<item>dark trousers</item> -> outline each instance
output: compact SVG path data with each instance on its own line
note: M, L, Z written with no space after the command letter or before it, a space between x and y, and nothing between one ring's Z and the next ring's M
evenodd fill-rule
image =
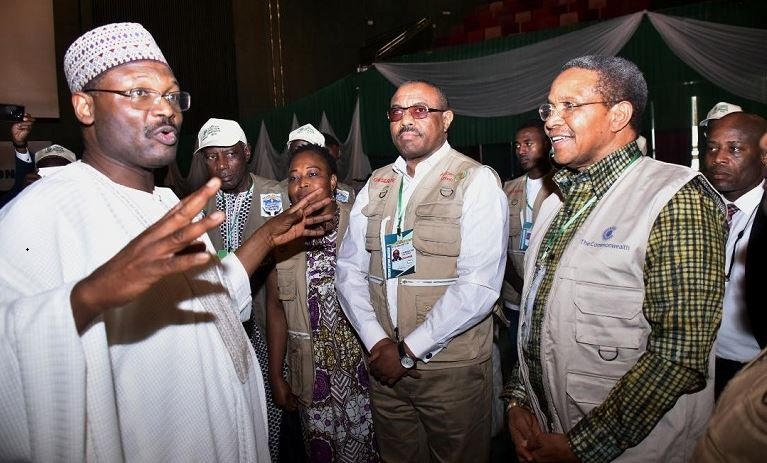
M717 357L716 356L715 367L715 400L717 400L729 381L747 364L736 361Z

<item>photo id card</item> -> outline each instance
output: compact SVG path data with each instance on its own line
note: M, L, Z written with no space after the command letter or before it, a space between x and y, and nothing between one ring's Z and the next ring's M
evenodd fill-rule
M394 278L416 272L416 253L413 244L413 229L406 230L399 234L388 234L384 236L385 246L384 254L386 273L386 279Z
M520 236L519 246L519 250L526 251L528 247L530 239L533 226L533 222L525 222L522 228Z

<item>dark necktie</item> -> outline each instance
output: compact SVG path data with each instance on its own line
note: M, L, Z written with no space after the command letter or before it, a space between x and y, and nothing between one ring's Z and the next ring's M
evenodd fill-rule
M729 203L731 204L727 204L727 219L728 227L731 226L732 221L733 217L739 210L739 208L733 203Z

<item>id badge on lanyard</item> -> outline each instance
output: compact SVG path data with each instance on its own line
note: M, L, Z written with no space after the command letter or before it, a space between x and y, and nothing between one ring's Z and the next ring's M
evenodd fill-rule
M385 247L384 252L386 279L390 279L416 272L416 253L413 244L413 229L396 233L388 234L384 236L384 243Z
M519 245L519 251L527 251L529 243L533 226L533 222L525 221L522 228L520 236Z

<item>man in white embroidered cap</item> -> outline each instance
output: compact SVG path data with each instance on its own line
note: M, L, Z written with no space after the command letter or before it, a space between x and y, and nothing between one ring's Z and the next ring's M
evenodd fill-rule
M250 312L249 276L272 247L302 236L321 235L320 225L332 217L313 214L330 202L311 195L262 226L234 252L219 260L205 232L225 220L221 211L199 219L201 209L221 186L217 177L181 202L169 189L154 188L152 170L174 160L182 114L190 105L190 95L182 90L152 36L138 23L107 24L84 34L67 49L64 65L75 114L81 125L84 144L82 159L35 183L0 212L0 418L0 461L177 462L186 461L269 462L262 376L257 359L240 323ZM46 204L45 214L41 213L35 204Z

